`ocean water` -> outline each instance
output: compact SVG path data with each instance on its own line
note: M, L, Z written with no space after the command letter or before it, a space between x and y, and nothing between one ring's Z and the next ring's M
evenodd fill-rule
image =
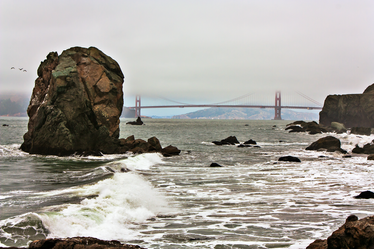
M340 226L351 213L361 218L374 214L374 199L360 200L352 197L366 190L374 191L374 162L367 160L365 156L346 158L341 154L304 150L310 143L328 134L311 135L300 133L289 133L283 128L291 121L215 120L188 120L144 119L145 126L125 126L126 120L121 120L121 138L133 135L137 138L147 139L155 135L164 147L172 144L182 150L180 156L164 158L159 154L123 155L107 155L103 157L63 157L30 155L19 150L23 135L26 131L28 119L0 117L0 246L26 246L31 240L58 237L90 236L108 240L112 239L149 248L304 248L317 238L325 238ZM342 147L350 151L357 144L363 145L373 140L374 136L360 136L348 134L333 135L342 140ZM242 142L252 139L261 147L240 148L235 146L215 146L211 141L224 139L229 136L235 136ZM302 163L278 162L278 157L287 155L298 156ZM213 168L208 166L214 161L224 167ZM121 173L121 168L130 169L128 173Z

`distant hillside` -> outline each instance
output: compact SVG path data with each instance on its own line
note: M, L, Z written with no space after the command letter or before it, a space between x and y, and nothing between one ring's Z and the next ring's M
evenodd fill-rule
M270 120L274 118L274 109L235 108L211 108L171 117L174 119L236 119L259 120ZM293 111L286 109L282 109L282 119L289 120L318 120L319 116L317 112L313 111L307 112L299 112Z
M14 95L0 95L0 116L27 116L27 108L30 100L29 96L22 95L18 95L12 94Z

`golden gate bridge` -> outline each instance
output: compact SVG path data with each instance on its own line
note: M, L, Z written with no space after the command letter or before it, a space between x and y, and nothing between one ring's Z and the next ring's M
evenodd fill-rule
M135 95L135 106L125 107L135 112L135 118L141 117L141 109L162 108L209 108L213 107L226 108L269 108L274 109L274 120L281 120L281 109L297 109L318 110L322 109L322 104L309 97L302 93L298 92L296 93L311 103L313 103L313 105L310 104L306 106L302 105L282 105L281 91L276 91L274 104L267 105L261 104L227 104L239 100L254 94L247 94L236 98L221 102L212 104L189 104L171 100L166 98L161 98L170 102L174 102L176 104L168 105L141 105L141 95Z

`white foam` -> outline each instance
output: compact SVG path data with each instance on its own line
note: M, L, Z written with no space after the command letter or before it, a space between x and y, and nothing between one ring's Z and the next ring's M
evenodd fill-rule
M131 172L129 173L117 173L110 179L103 180L91 186L87 186L81 190L86 195L98 195L98 197L84 200L79 204L71 204L59 212L51 212L40 215L44 225L48 228L51 233L49 237L91 236L107 240L114 239L120 240L132 238L139 233L131 229L136 224L146 222L146 220L159 214L166 214L174 211L168 204L166 197L160 193L148 182L139 175Z
M10 157L15 156L17 157L28 156L29 154L20 150L20 144L12 144L10 145L0 145L0 156L3 157Z
M156 164L160 164L163 163L162 158L163 158L161 154L157 153L144 153L146 154L141 154L136 156L127 158L116 162L115 164L120 166L124 166L129 169L132 170L148 170L153 166ZM108 166L110 166L109 163Z

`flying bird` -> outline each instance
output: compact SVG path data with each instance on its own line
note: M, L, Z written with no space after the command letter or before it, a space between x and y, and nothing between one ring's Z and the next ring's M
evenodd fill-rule
M23 72L27 72L27 70L23 70Z
M24 68L19 68L20 71L24 70L22 69Z
M11 69L15 69L15 67L11 67Z

